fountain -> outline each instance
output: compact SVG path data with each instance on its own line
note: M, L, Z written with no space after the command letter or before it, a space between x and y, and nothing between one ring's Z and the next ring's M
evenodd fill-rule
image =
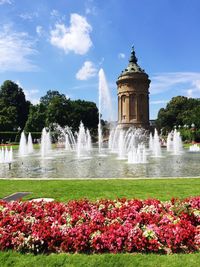
M118 148L118 159L126 159L125 154L126 153L125 146L125 137L124 139L125 135L125 133L122 129L119 133Z
M110 133L108 141L108 148L106 147L107 143L103 144L101 121L101 113L105 111L105 107L107 108L106 112L110 121L112 118L112 110L111 99L107 83L103 69L99 70L99 113L98 136L98 149L92 146L91 136L89 130L85 128L82 122L80 122L79 131L74 133L69 126L61 127L56 124L51 125L52 140L57 143L52 151L50 132L45 129L42 130L41 143L41 155L44 160L39 159L36 152L34 154L31 134L28 135L28 143L24 132L22 132L20 140L19 155L22 156L32 153L31 159L28 157L23 159L23 165L28 167L27 169L33 168L33 173L24 171L23 176L27 177L31 176L44 177L44 173L49 177L62 177L64 178L71 177L143 177L155 176L159 177L168 175L168 166L171 166L171 174L173 171L173 166L179 165L174 171L172 175L177 176L177 169L180 173L180 178L184 172L186 164L182 164L187 157L182 156L182 143L180 133L176 131L169 133L167 139L167 151L179 156L175 160L169 153L165 153L165 148L161 148L160 139L156 128L154 134L149 135L144 129L131 127L125 130L119 126L110 126ZM0 152L0 162L7 162L12 160L12 149L3 148ZM198 164L193 165L194 157L198 155L194 153L190 155L192 159L189 164L193 167L195 175L199 175L200 167L197 168ZM190 151L198 150L200 147L190 147ZM22 177L19 166L19 176ZM158 158L155 161L151 156ZM100 158L105 155L107 159ZM14 170L18 170L17 166ZM162 157L162 152L165 157ZM135 165L142 164L139 166Z
M134 147L131 151L128 152L128 163L134 164L147 163L146 154L146 149L144 144L139 144L137 148Z
M189 151L192 152L200 152L200 147L196 144L192 144L194 145L189 146Z
M149 150L152 151L153 151L153 138L152 133L150 133L149 138Z
M68 134L65 134L65 150L70 151L72 150L72 147L71 147Z
M173 133L173 151L172 151L174 155L180 155L183 151L183 147L182 140L180 134L180 132L179 132L175 129Z
M198 176L200 172L199 157L199 153L191 153L187 150L184 154L181 152L183 149L180 134L176 131L171 132L168 136L167 148L161 148L160 145L158 132L156 130L153 136L148 134L144 129L136 128L123 129L118 126L111 129L108 144L105 143L102 150L108 157L99 157L99 149L91 144L91 138L89 130L84 127L83 123L80 123L79 132L74 134L68 126L64 127L57 126L57 128L52 130L52 139L58 142L56 147L51 150L50 133L44 128L42 132L41 149L41 154L45 161L38 157L37 149L32 153L31 157L23 157L23 167L21 160L16 157L14 167L8 173L6 168L4 168L2 163L0 166L0 177L31 177L40 178L44 177L49 178L82 178L105 177L109 178L126 177L165 177L169 176L173 177ZM11 160L18 152L8 148L3 147L0 151L0 163L13 161ZM21 140L21 148L25 147L26 141L24 133L22 133ZM200 149L197 145L191 146L190 151ZM171 156L172 153L178 156ZM157 157L156 161L152 156Z
M28 141L27 145L28 149L28 154L35 152L34 151L32 139L31 133L29 133L28 136Z
M91 142L91 138L89 130L85 130L83 123L81 121L79 128L79 130L77 138L77 157L79 158L87 156L89 151L91 150L92 146Z
M157 129L155 129L154 131L154 135L153 138L151 134L149 140L149 149L151 150L153 158L154 157L161 157L162 155L161 150L161 146Z
M174 145L173 144L173 132L169 132L171 133L168 133L167 140L167 150L168 152L172 152L173 150Z
M103 140L102 135L101 118L101 114L103 110L104 109L108 115L108 121L110 121L113 119L112 110L112 105L110 93L106 79L103 69L100 69L99 74L99 115L98 134L98 141L99 153L101 152Z
M145 163L147 162L146 157L146 151L145 144L147 140L147 135L144 129L129 128L128 130L124 130L118 127L112 129L109 138L108 147L109 145L109 152L118 154L118 159L127 159L129 164L130 163L134 164L137 163Z
M25 131L22 131L20 139L19 148L19 156L22 157L27 156L29 154L34 152L32 138L31 133L28 134L28 143L24 132Z
M51 151L51 143L50 130L48 133L45 128L43 128L41 138L41 154L42 158L46 157Z
M11 146L9 150L7 147L7 146L3 147L2 147L0 151L0 163L11 163L13 160L13 151Z
M27 146L27 142L26 137L24 131L22 131L19 145L19 156L20 156L22 157L27 155L28 151Z
M175 130L170 132L167 137L167 150L168 152L172 152L173 155L178 155L182 153L183 151L183 147L182 140L180 135L180 131L179 133L175 128Z

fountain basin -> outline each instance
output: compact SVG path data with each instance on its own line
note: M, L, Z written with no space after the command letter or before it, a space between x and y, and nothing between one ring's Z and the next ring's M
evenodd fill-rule
M99 157L99 152L97 147L93 147L90 153L90 157L85 157L77 159L76 151L67 151L63 148L54 148L47 158L42 158L38 156L39 150L29 156L24 158L18 157L17 151L13 151L13 156L16 160L12 163L11 170L9 170L8 164L0 164L0 178L44 178L48 179L57 178L129 178L147 177L146 178L152 177L156 178L165 177L200 177L200 153L190 153L187 148L182 155L172 155L167 152L165 148L162 148L162 158L156 158L148 157L148 163L138 164L127 164L128 159L124 160L117 160L118 154L110 153L108 149L104 149L104 157Z

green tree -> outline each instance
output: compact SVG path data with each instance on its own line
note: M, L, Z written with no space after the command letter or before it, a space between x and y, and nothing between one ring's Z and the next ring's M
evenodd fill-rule
M95 103L93 102L81 100L74 100L76 101L72 101L71 123L71 125L74 130L78 130L79 125L80 123L81 120L85 126L86 127L91 130L95 131L97 129L98 125L98 109Z
M42 130L45 126L46 118L46 111L47 109L45 105L41 103L36 105L31 105L29 114L28 119L25 126L25 131L28 132L41 132Z
M66 99L66 96L64 94L60 94L59 91L55 90L48 90L45 96L41 97L40 99L40 103L45 104L43 105L48 106L50 102L54 97L58 97L64 99Z
M95 135L97 129L98 121L98 109L95 103L87 101L81 100L77 100L73 101L69 99L67 99L65 95L60 93L57 91L48 90L45 96L41 97L40 104L35 106L31 106L29 116L26 124L25 131L41 131L44 126L49 126L55 123L59 124L62 127L67 125L67 126L71 127L73 131L77 131L79 127L81 120L85 126L91 130L93 135Z
M49 125L53 123L58 123L61 127L72 124L71 123L70 115L71 111L71 101L64 96L66 95L56 95L50 99L47 107L46 114L46 124Z
M0 89L0 108L1 112L0 114L1 118L0 119L1 123L0 125L1 129L8 130L12 130L17 127L19 127L24 128L26 121L28 117L30 102L26 100L23 90L15 83L9 80L6 80L3 84Z
M160 109L156 123L156 125L159 129L163 128L167 130L172 130L174 126L184 126L185 124L190 125L193 123L197 126L196 127L200 128L200 121L199 117L200 105L200 99L189 98L182 96L176 96L178 97L173 97L169 103L167 105L165 109L164 108Z

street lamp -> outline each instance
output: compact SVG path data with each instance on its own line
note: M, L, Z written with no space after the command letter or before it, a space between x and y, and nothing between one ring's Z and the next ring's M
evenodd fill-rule
M195 140L195 125L193 122L191 125L192 141L193 143Z

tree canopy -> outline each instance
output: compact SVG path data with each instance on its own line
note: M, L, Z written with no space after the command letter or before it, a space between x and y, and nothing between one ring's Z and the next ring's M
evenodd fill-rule
M19 127L24 128L26 122L28 117L30 102L26 100L25 95L22 89L15 83L9 80L6 80L0 88L0 126L1 130L12 130Z
M189 98L182 96L176 96L178 97L173 97L167 105L166 108L161 108L158 113L158 117L156 121L156 125L159 129L163 128L167 130L172 130L174 126L182 126L186 125L190 126L194 123L196 128L200 128L200 99L190 98Z
M77 131L81 120L86 127L90 129L94 133L96 132L98 123L98 109L95 103L93 102L81 100L72 100L68 99L65 95L56 90L49 90L40 100L39 104L33 105L28 101L26 100L25 95L22 88L20 88L17 84L9 80L4 82L0 89L0 127L1 131L10 131L17 130L19 127L24 130L28 132L41 132L42 128L50 126L54 123L58 124L62 127L67 125L67 126L71 127L73 131Z

